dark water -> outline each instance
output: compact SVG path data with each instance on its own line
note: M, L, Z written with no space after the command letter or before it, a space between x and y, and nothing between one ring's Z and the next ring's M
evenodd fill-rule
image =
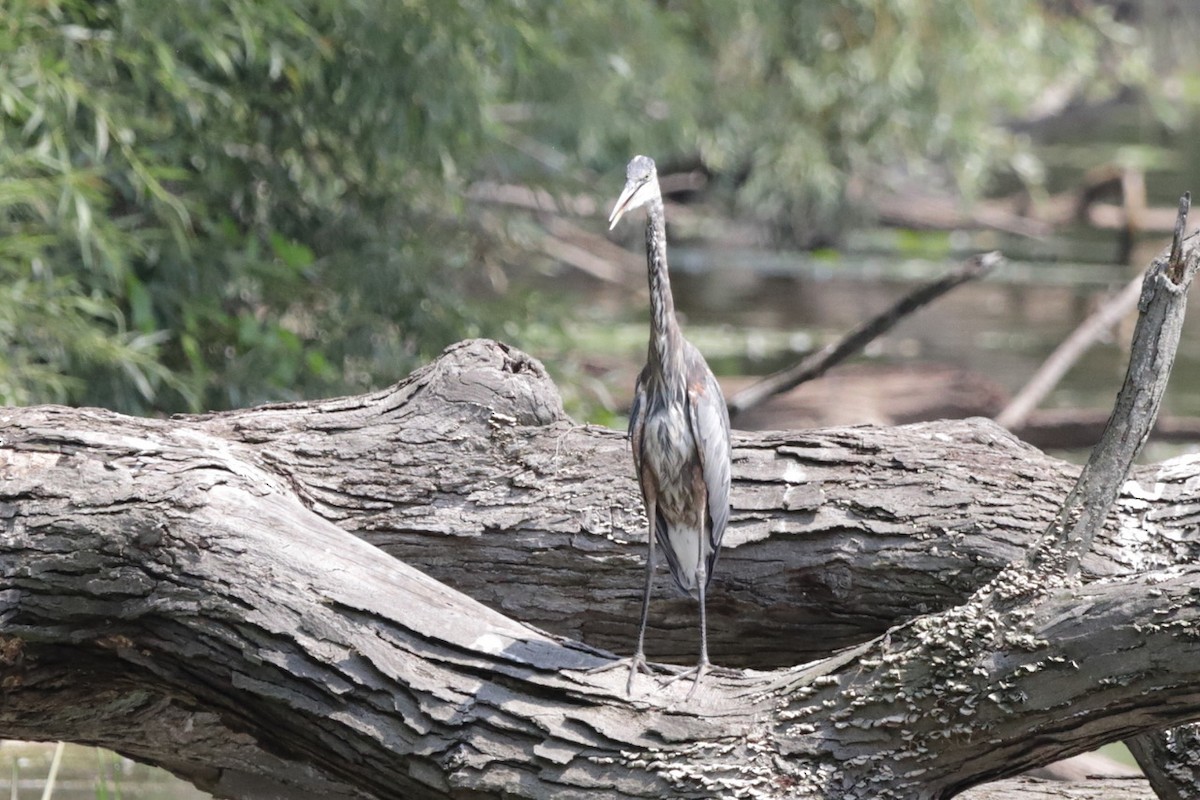
M1093 235L1089 238L1036 241L987 236L976 247L937 255L845 251L838 256L677 248L671 254L677 303L690 324L809 331L823 342L849 330L884 309L917 286L949 270L970 254L996 248L1013 256L986 279L963 285L907 318L869 349L866 357L889 362L935 362L973 370L993 380L1010 393L1018 391L1059 343L1108 297L1117 292L1141 270L1113 263L1115 237ZM1044 403L1043 407L1109 408L1119 386L1127 363L1132 318L1087 352ZM1177 363L1164 404L1164 414L1200 415L1200 308L1188 317ZM737 359L713 366L721 373L767 373L797 359L797 353L782 349L762 357ZM1143 252L1154 253L1166 240L1148 236ZM1027 260L1040 254L1046 260Z

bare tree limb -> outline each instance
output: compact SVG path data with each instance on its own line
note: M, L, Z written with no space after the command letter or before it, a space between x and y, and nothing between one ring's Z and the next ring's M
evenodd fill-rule
M1194 724L1130 738L1125 742L1142 768L1159 800L1193 800L1200 795L1200 728Z
M974 718L978 710L973 690L977 677L992 670L992 652L981 659L976 644L945 651L940 644L930 645L927 636L934 630L965 631L964 642L992 642L996 636L1021 638L1031 633L1024 624L1031 609L1054 604L1065 595L1076 597L1106 590L1101 582L1079 585L1079 565L1089 550L1154 423L1179 340L1186 303L1186 291L1200 262L1195 245L1185 251L1182 237L1189 201L1187 194L1180 203L1180 216L1170 254L1154 262L1146 277L1128 373L1105 433L1054 521L1028 556L1003 570L962 605L894 628L882 639L866 646L855 660L859 665L876 665L876 671L859 671L844 689L863 699L860 707L874 707L887 697L899 719L905 719L904 703L921 694L920 684L907 680L889 696L887 679L879 674L912 676L923 664L944 662L957 666L959 678L929 688L951 707ZM963 783L951 770L941 777L921 771L927 796L950 796L976 779ZM1154 786L1169 786L1183 797L1195 785L1178 782L1181 773L1158 767ZM1021 754L1014 750L994 778L1015 774L1007 771L1021 764ZM1028 639L1030 651L1041 651L1045 642L1059 639L1039 632ZM1088 703L1070 703L1071 725L1087 724L1081 711ZM891 755L896 761L914 757L911 746ZM1135 742L1143 756L1152 755L1152 748L1143 742ZM959 698L947 700L949 686L958 686ZM1072 657L1067 672L1077 672L1080 662ZM1133 631L1129 647L1136 649L1139 631ZM1129 652L1118 646L1095 653ZM950 725L957 715L948 711L944 721ZM1057 663L1052 656L1039 666ZM854 725L861 710L846 722ZM1098 612L1094 606L1080 620ZM1064 685L1071 679L1064 673L1060 678ZM896 784L889 782L886 791L890 793ZM993 740L988 743L1003 748L1003 744ZM1123 591L1139 592L1132 585Z
M1012 578L1028 579L1032 586L1040 581L1052 588L1061 576L1062 586L1077 582L1081 559L1088 553L1157 418L1182 331L1188 289L1200 262L1195 246L1185 250L1184 237L1191 196L1185 193L1180 201L1173 239L1168 251L1155 260L1144 279L1138 305L1140 313L1133 337L1129 367L1105 431L1058 515L1038 545L1030 550L1024 564L1011 567ZM1184 728L1164 733L1143 734L1128 741L1160 799L1194 797L1200 787L1192 759L1196 754L1186 745L1196 737L1193 728Z
M1185 258L1182 238L1191 198L1187 193L1181 199L1175 237L1168 253L1156 260L1146 274L1139 303L1140 314L1133 336L1129 366L1108 425L1047 535L1050 546L1032 549L1027 563L1037 567L1040 561L1061 559L1067 578L1076 577L1082 557L1088 552L1135 460L1154 425L1171 371L1182 330L1188 290L1200 261L1198 250L1191 247Z
M1127 387L1138 373L1154 376L1165 367L1169 371L1182 329L1187 289L1196 272L1199 260L1194 249L1185 253L1184 238L1191 195L1185 193L1181 199L1172 242L1167 259L1157 261L1151 272L1160 274L1156 287L1151 287L1149 277L1140 304L1144 313L1135 332ZM1160 800L1184 799L1200 795L1200 739L1195 725L1131 738L1127 744L1143 769ZM1137 395L1126 397L1125 386L1118 398L1114 416L1123 408L1129 408L1130 418L1142 417L1131 429L1119 431L1128 444L1114 445L1109 449L1132 449L1131 460L1144 442L1154 421L1165 386L1157 382ZM1160 336L1142 329L1142 321L1160 315L1162 319ZM1150 355L1138 356L1138 350L1151 350Z
M859 351L871 341L893 327L899 320L963 283L983 276L1003 260L999 253L993 252L973 257L933 282L917 288L883 312L869 320L836 342L805 358L800 363L765 378L738 393L728 403L731 419L736 420L737 415L757 406L767 399L820 376L829 369Z

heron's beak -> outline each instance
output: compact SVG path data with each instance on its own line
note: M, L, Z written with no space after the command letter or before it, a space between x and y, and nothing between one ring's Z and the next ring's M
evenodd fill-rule
M641 205L647 201L646 193L650 190L650 185L655 181L630 181L625 186L617 199L617 205L612 206L612 212L608 217L608 230L616 228L617 224L627 211Z
M611 231L617 223L627 210L632 207L631 202L645 183L628 182L622 191L609 217L610 227Z

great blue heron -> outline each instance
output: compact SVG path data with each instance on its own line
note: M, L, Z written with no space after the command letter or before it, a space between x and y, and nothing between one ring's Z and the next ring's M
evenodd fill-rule
M627 690L630 694L635 673L646 670L644 643L655 558L655 541L663 547L673 578L681 590L699 599L700 653L689 698L710 666L707 648L705 595L729 516L730 478L730 423L721 389L701 353L683 337L676 319L667 266L664 209L653 159L638 155L628 163L626 183L610 215L610 231L626 212L644 206L647 210L646 241L651 310L651 325L647 362L637 379L629 426L633 459L649 522L646 580L637 647L631 662Z

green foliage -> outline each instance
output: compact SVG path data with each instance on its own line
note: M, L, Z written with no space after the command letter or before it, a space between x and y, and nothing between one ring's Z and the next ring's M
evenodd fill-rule
M958 0L841 0L823 3L611 0L457 0L8 0L0 19L0 402L94 404L140 413L242 406L262 401L354 391L396 378L455 338L486 333L517 339L548 311L538 294L525 295L518 266L531 261L541 226L466 202L469 184L480 177L589 190L600 173L617 175L630 154L645 151L665 162L699 162L734 192L741 214L762 218L806 241L837 231L844 219L849 187L898 171L924 179L944 171L976 190L1000 167L1037 179L1036 167L1004 120L1021 116L1051 83L1082 87L1101 75L1127 82L1139 63L1122 49L1129 31L1104 18L1103 6L1063 18L1039 0L987 3ZM502 303L493 287L513 286Z
M471 315L451 292L477 243L461 219L456 162L481 148L486 77L479 59L491 6L484 2L433 8L423 3L362 0L162 2L66 0L13 0L0 24L0 122L0 332L9 347L0 368L0 400L98 403L130 411L222 407L358 387L396 376L458 335Z

